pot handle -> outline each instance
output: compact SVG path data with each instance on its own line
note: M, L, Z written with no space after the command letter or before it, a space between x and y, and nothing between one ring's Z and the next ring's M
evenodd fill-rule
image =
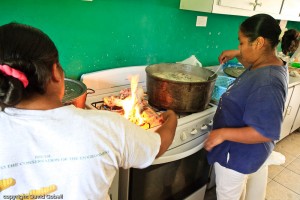
M95 92L95 90L90 88L87 88L87 94L94 94Z

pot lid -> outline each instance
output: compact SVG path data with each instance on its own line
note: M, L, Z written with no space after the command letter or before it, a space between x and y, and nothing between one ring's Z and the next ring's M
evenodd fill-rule
M87 90L87 88L85 84L80 81L75 80L71 79L65 78L64 83L65 81L65 87L64 96L62 100L63 103L68 102L80 96L86 92Z

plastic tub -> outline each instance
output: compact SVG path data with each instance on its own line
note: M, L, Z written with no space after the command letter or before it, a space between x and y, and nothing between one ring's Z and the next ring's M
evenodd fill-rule
M212 94L212 100L218 102L222 94L226 91L228 87L228 86L236 79L231 77L225 76L218 76L216 80L215 86Z
M290 66L296 68L300 68L300 62L294 62L290 63Z

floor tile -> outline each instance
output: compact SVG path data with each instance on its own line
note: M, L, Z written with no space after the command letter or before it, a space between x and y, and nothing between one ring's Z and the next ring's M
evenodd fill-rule
M272 179L268 177L267 183L271 182L272 180Z
M297 144L293 142L292 141L290 138L291 137L287 137L285 138L277 143L276 142L275 148L274 150L278 152L282 152L283 151L288 153L292 155L293 156L298 157L300 154L300 145Z
M281 172L284 170L284 167L280 165L270 165L268 169L268 178L273 179Z
M266 200L298 200L300 199L300 195L299 195L292 191L288 189L282 185L274 181L272 181L268 183L267 187L266 196Z
M284 170L273 179L275 181L298 194L300 194L300 175L290 170L285 168Z
M294 132L290 134L289 135L289 136L285 138L284 139L289 142L300 145L300 133L298 132Z
M298 158L296 159L287 166L286 168L289 169L294 172L298 174L299 176L300 174L300 158ZM299 181L300 183L300 180Z

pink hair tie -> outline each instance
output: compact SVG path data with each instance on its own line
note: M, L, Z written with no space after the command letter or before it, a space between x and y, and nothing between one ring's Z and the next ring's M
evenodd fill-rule
M16 78L21 81L24 87L25 88L26 88L28 84L28 80L24 73L20 71L10 67L11 66L5 65L0 65L0 70L3 74L14 77L15 78Z

